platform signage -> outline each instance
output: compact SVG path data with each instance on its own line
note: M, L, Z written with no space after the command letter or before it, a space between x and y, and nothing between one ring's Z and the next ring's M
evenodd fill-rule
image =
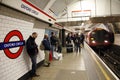
M5 42L1 43L0 44L0 50L4 50L4 49L17 47L22 46L25 44L24 41L15 41L13 42L9 42L3 43Z
M27 11L36 15L40 14L38 13L40 12L38 12L33 9L29 7L24 4L21 4L21 8Z
M28 0L2 0L1 3L10 7L18 10L26 14L28 14L38 19L42 20L51 24L54 24L56 20L52 15L54 14L51 15L45 12L38 7L34 4Z
M90 17L91 15L91 10L79 10L75 11L72 11L72 17Z
M22 35L20 31L16 30L12 30L14 31L10 31L6 36L3 43L2 41L0 44L0 50L4 50L4 52L6 55L8 57L12 59L14 59L20 56L21 52L22 54L23 47L25 44L25 42ZM12 48L16 48L14 47L19 47L18 51L15 53L11 52L10 49ZM10 41L10 40L13 36L17 36L19 39L19 41Z

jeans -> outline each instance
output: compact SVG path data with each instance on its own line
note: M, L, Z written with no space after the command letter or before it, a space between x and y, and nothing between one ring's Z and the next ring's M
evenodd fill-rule
M52 57L54 56L54 52L56 48L56 46L55 45L51 45Z
M79 54L81 50L80 45L76 45L75 48L76 53L77 53L79 49Z
M37 63L36 64L37 55L30 55L31 60L32 64L32 68L31 73L33 75L36 73Z

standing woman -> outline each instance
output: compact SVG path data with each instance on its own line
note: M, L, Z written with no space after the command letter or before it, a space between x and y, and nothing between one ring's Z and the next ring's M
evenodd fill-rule
M44 48L45 55L45 59L44 64L45 67L49 67L50 65L49 57L50 49L51 49L50 46L50 42L48 38L48 35L46 34L45 33L44 38L42 42L44 46L45 50Z

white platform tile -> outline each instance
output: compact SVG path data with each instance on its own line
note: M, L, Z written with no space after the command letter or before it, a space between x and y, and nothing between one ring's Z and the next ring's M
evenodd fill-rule
M27 54L27 52L23 51L20 56L16 59L9 59L5 54L3 50L0 50L0 75L1 73L0 78L0 80L16 80L29 71L31 66L31 61L30 63L29 56L24 54ZM33 31L34 31L38 32L40 36L39 35L36 41L39 46L41 40L42 40L43 37L40 37L45 35L43 33L46 31L42 29L33 29L34 23L29 22L22 20L21 20L14 18L9 17L1 15L0 16L0 36L1 34L0 38L0 42L3 42L4 39L9 32L13 30L19 30L23 35L25 41L29 36L30 36ZM44 53L43 53L39 55L43 57L38 57L37 61L38 59L38 63L39 62L44 59ZM10 40L13 41L18 40L18 38L16 37L14 37ZM11 52L14 52L18 49L13 49L15 48L11 49Z

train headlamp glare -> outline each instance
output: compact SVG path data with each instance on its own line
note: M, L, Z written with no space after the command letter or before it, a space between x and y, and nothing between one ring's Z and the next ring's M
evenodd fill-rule
M106 40L103 42L108 43L108 41Z
M97 43L94 41L92 41L92 43Z

